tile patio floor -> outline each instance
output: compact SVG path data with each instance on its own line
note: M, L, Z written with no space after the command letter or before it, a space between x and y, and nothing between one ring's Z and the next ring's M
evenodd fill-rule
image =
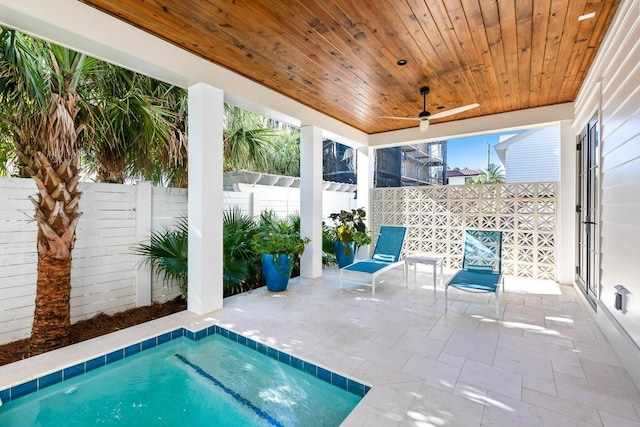
M263 289L225 299L225 309L205 316L182 313L0 368L0 388L9 383L37 376L76 362L181 326L197 330L214 323L372 386L371 390L345 421L343 426L640 426L640 394L586 308L570 286L508 277L502 299L500 318L496 319L494 301L486 295L475 295L451 290L449 312L444 313L442 288L434 293L430 274L418 274L418 283L413 283L413 273L406 289L401 271L392 271L380 277L374 298L369 288L347 283L342 291L338 288L337 269L326 269L322 280L293 279L287 292L270 293Z

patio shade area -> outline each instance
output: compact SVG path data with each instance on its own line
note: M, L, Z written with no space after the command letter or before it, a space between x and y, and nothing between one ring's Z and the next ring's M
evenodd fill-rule
M338 286L338 269L329 268L320 280L293 278L286 292L270 293L264 288L225 299L224 309L202 316L185 312L0 368L0 377L25 381L25 375L37 376L77 361L77 357L89 357L182 326L195 331L215 324L371 386L370 391L342 425L349 426L426 426L430 425L497 426L531 425L558 426L640 425L640 394L572 286L562 286L550 281L539 281L506 276L499 317L495 317L495 308L488 294L472 295L451 289L449 311L444 313L444 294L441 286L434 292L430 275L419 273L416 284L411 276L407 288L401 271L394 270L380 277L375 298L367 287L349 284L341 291Z

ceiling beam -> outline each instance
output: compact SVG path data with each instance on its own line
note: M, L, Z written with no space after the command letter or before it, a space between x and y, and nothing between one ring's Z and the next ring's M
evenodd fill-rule
M381 148L400 145L451 139L487 134L507 132L551 125L564 120L573 120L574 114L574 106L572 102L516 111L438 124L431 124L426 133L420 132L419 127L371 135L369 139L369 146L376 148Z

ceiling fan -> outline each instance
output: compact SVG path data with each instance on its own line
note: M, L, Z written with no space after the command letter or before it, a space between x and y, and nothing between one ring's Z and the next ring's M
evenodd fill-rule
M401 120L416 120L420 121L420 130L423 132L427 130L429 126L429 119L437 119L453 115L470 110L471 109L479 107L478 103L469 104L467 105L440 112L432 115L430 112L426 111L426 96L430 91L429 87L424 86L420 90L420 94L423 95L423 111L419 113L417 118L386 116L382 116L382 118Z

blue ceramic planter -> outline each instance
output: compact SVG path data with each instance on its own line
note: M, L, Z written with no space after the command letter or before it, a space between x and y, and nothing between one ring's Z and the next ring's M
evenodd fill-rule
M349 242L346 246L342 241L338 240L334 242L334 250L336 255L338 266L342 268L353 263L356 253L357 247L355 242Z
M277 292L286 290L293 266L293 260L286 254L262 254L262 270L265 278L267 289L270 291Z

